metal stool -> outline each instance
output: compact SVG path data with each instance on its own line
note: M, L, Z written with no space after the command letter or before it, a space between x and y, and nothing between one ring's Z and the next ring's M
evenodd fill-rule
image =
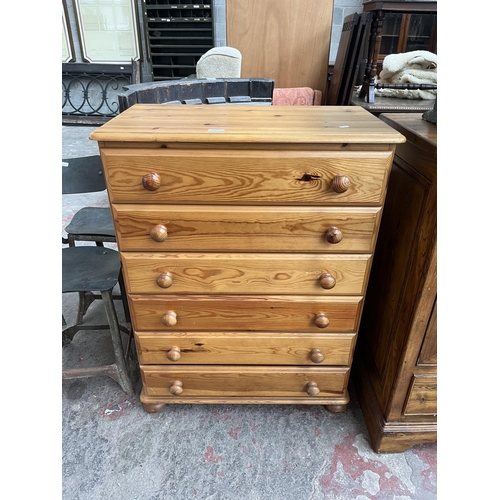
M70 247L74 247L76 241L94 242L97 246L103 247L105 242L116 243L116 237L110 207L84 207L75 214L66 229L67 239L63 239L63 243L67 243ZM63 159L62 176L62 194L74 194L96 192L102 191L106 189L102 163L100 155ZM79 304L77 318L77 324L82 323L84 315L90 305L96 298L92 292L79 293ZM127 300L125 294L125 287L121 270L118 280L120 285L120 295L113 295L115 300L122 300L126 320L130 323L130 314Z
M115 359L115 363L108 365L85 368L63 369L62 380L106 375L116 381L129 396L135 394L128 373L126 358L121 339L120 331L129 335L128 345L126 351L128 357L132 344L132 332L119 323L114 305L112 291L118 282L121 268L118 252L112 249L96 246L80 246L62 248L62 293L76 292L80 293L91 292L99 292L105 308L108 325L83 325L77 320L76 324L65 328L62 333L63 347L69 344L73 339L76 333L81 330L110 330Z

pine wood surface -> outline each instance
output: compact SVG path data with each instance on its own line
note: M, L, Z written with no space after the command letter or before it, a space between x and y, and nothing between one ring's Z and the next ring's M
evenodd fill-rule
M143 387L141 398L146 411L157 412L167 403L325 404L332 412L344 411L349 399L347 383L395 146L406 139L364 110L353 107L227 106L180 106L135 105L92 133L91 138L99 141L141 367Z
M308 382L316 382L321 392L317 396L341 396L346 391L349 369L345 367L286 367L264 366L252 367L230 366L211 366L209 370L204 366L185 366L141 365L141 372L146 382L145 387L146 394L173 397L177 397L169 393L169 388L174 380L181 380L183 387L182 396L232 397L236 396L257 397L270 397L275 396L302 397L307 396L306 387Z
M246 203L271 205L284 204L330 205L335 204L380 205L383 194L382 189L389 171L392 158L392 152L358 152L300 151L236 151L200 150L195 153L189 150L168 150L142 149L131 151L127 149L115 149L103 152L103 161L106 167L106 181L111 202L156 203L191 203L208 204L219 203L242 204ZM335 175L345 175L351 180L351 188L343 193L334 192L330 186ZM142 178L151 172L158 173L162 182L156 191L149 191L142 186Z
M271 252L356 253L370 253L374 251L375 229L380 222L381 207L314 207L265 207L239 206L229 207L222 205L203 206L187 205L152 205L114 204L113 209L119 246L124 251L181 251L186 249L202 251L247 252ZM150 232L158 223L167 227L168 237L163 243L151 240ZM331 244L326 240L326 230L332 226L338 227L344 236L339 243Z
M319 364L323 366L332 365L342 365L347 366L351 363L355 337L354 333L335 334L307 333L294 333L259 332L247 333L232 331L230 332L178 332L174 333L156 332L135 332L139 360L141 364L206 364L290 365L317 365L311 359L311 349L320 349L325 359ZM180 349L180 359L172 362L166 354L175 346Z
M130 293L165 294L260 294L271 295L275 294L327 295L360 295L364 293L371 255L367 254L354 255L295 254L280 253L272 254L255 253L249 254L228 253L222 254L194 252L179 254L157 253L143 254L132 252L123 254L124 270ZM320 276L327 271L337 280L333 289L326 290L320 286ZM163 272L171 272L173 284L167 288L159 287L155 279Z
M177 323L173 329L177 331L223 331L328 332L353 332L357 329L362 301L362 296L345 297L290 296L263 296L241 295L237 296L217 295L210 296L204 295L174 296L140 295L129 294L129 300L136 331L168 331L169 327L163 325L161 319L169 309L177 313ZM314 324L315 315L319 312L324 312L330 320L329 326L321 330Z
M253 149L259 144L312 144L317 143L332 144L392 144L404 142L406 138L359 106L207 106L136 104L92 132L89 138L99 141L171 143L221 143L225 144L236 143L244 144Z

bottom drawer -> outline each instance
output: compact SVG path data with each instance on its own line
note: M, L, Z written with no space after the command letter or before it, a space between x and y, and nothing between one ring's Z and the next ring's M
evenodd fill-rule
M231 366L169 366L153 365L145 366L141 365L141 371L143 383L143 393L148 396L159 396L163 398L192 397L318 397L337 397L346 394L349 373L349 369L345 367L340 368L312 367L283 367L265 366L253 367Z

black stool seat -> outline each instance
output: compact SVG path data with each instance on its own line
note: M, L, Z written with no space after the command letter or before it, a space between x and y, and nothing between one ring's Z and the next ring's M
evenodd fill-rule
M63 268L62 279L62 293L111 290L117 283L121 268L118 251L104 247L82 246L62 248L62 264Z
M103 173L102 161L99 154L91 156L67 159L63 159L62 174L62 194L76 194L102 191L106 189L105 179Z
M108 236L115 239L115 233L111 211L109 207L84 207L75 214L70 223L65 229L68 234L73 236L78 235L91 235Z
M123 348L120 332L121 330L129 336L127 355L132 344L132 332L119 323L113 301L112 290L118 282L121 271L121 264L118 252L112 249L96 246L79 246L62 248L62 293L78 292L81 299L88 292L100 292L100 297L103 301L108 323L103 325L83 325L79 316L75 325L69 326L65 325L62 334L63 348L71 343L76 333L82 330L109 330L111 338L115 359L114 363L102 366L63 369L62 374L63 380L77 378L99 376L105 375L116 381L126 393L130 395L134 393L132 384L127 372L126 355Z

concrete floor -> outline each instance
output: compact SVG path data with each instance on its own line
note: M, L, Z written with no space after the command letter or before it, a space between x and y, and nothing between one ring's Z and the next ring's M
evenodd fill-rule
M156 414L145 413L139 400L140 383L136 363L130 368L135 378L135 395L128 397L112 379L105 377L62 381L62 500L182 500L190 498L208 500L338 500L433 500L437 498L437 443L416 446L400 454L377 454L370 448L366 426L354 390L350 388L352 400L345 413L334 415L321 406L285 405L171 405ZM93 365L112 360L111 346L106 332L79 332L71 345L62 350L63 367ZM97 144L87 138L95 127L62 126L62 158L98 154ZM62 230L81 206L107 206L107 196L104 192L84 195L66 195L62 197ZM64 294L62 298L63 313L69 323L76 318L76 294ZM103 321L104 316L101 301L95 301L85 317L87 323ZM119 318L123 320L123 308L116 302Z

